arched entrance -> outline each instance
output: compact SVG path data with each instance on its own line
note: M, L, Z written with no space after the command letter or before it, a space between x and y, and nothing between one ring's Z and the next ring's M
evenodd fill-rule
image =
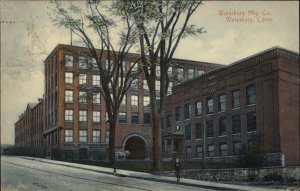
M128 159L135 160L143 160L145 159L146 149L146 142L141 137L137 136L130 136L125 142L125 147L124 145L125 150L129 150L130 154L128 158Z

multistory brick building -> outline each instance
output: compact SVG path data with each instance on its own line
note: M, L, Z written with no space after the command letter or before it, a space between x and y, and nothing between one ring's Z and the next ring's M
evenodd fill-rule
M58 45L45 60L45 71L44 118L44 144L47 156L67 158L89 158L96 159L102 154L106 152L108 140L109 131L106 114L106 110L104 98L100 94L95 95L94 99L86 99L83 92L79 87L83 84L95 85L96 86L100 85L100 78L97 70L92 70L85 66L90 54L88 48L66 45ZM134 86L128 91L120 108L119 118L116 130L116 145L117 149L125 149L130 151L130 158L135 159L151 158L152 139L151 120L149 102L149 92L146 83L142 74L138 78L139 84L143 84L143 88L137 88ZM183 81L213 70L223 66L221 65L187 60L173 59L173 69L169 69L169 73L177 77L174 83L178 83ZM131 66L130 58L125 64L125 68Z
M275 47L241 60L222 68L217 69L194 79L173 86L172 94L167 97L165 116L162 121L163 140L163 154L165 159L177 155L186 158L209 162L231 162L236 160L241 150L246 150L258 145L265 158L267 163L274 165L300 165L300 146L299 107L299 54L281 48Z
M43 111L43 99L39 99L37 103L28 103L25 112L20 115L18 120L15 124L15 146L18 147L26 147L39 148L43 148L43 124L44 118Z

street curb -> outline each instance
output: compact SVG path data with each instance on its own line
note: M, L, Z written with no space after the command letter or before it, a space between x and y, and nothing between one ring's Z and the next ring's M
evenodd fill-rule
M48 159L36 158L31 157L27 157L23 156L25 157L19 157L21 158L29 160L33 160L45 163L54 164L62 166L74 168L94 172L101 173L109 175L123 177L127 177L139 179L165 183L182 185L194 187L207 189L222 190L230 191L247 190L251 190L251 188L255 189L256 190L274 190L279 191L283 189L279 189L263 188L254 186L236 185L238 186L232 185L236 187L237 188L230 188L231 185L229 184L218 183L214 183L216 186L209 185L197 184L185 182L177 182L174 177L174 181L166 179L164 179L169 177L167 176L158 176L161 178L150 177L146 177L134 175L127 175L120 173L116 173L98 170L77 166L75 165L79 163L71 163L72 165L57 163L58 162L67 162L65 161L60 161ZM91 165L87 165L89 166L99 167L104 168L110 169L111 168L105 167ZM139 173L140 172L126 170L126 171ZM155 174L148 174L155 176ZM78 164L81 165L85 165L87 164ZM124 169L120 169L118 170L122 170ZM111 170L113 171L112 167Z

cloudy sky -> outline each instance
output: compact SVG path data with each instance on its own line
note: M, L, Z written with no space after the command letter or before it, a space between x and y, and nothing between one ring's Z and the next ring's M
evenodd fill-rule
M278 1L259 2L261 1L241 2L236 1L230 2L213 1L211 2L205 2L198 10L192 19L191 23L204 27L207 32L203 35L183 40L180 45L176 53L177 58L196 60L224 64L228 64L274 46L280 46L294 51L299 52L299 1L288 2ZM14 144L14 123L18 120L18 116L25 110L28 102L36 102L39 97L43 96L44 84L43 61L58 43L63 44L70 44L70 35L68 30L54 26L50 18L53 18L53 3L50 1L1 1L1 119L1 144ZM233 20L239 22L229 22Z

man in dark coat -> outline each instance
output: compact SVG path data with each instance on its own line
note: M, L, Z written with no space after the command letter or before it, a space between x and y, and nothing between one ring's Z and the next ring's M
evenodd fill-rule
M179 158L176 158L174 165L175 170L176 174L177 182L179 182L180 178L180 169L182 165L179 160Z

